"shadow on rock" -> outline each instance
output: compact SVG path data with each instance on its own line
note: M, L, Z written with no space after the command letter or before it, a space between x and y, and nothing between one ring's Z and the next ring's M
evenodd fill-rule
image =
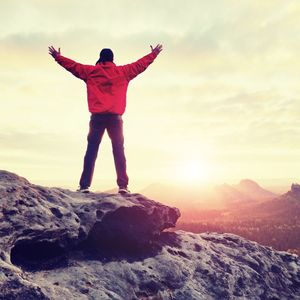
M30 271L52 269L65 266L67 262L67 253L57 242L41 241L24 241L16 244L11 250L11 262L15 265L20 267L25 270Z
M124 236L117 236L109 237L104 234L96 241L89 237L73 249L68 251L60 246L57 242L41 241L22 241L17 243L11 250L11 262L15 265L27 271L31 271L48 270L67 266L69 258L73 260L97 260L103 262L117 261L126 259L128 262L141 261L147 258L156 256L162 249L166 245L179 247L179 242L176 233L172 232L163 232L159 235L155 236L150 239L143 239L143 242L136 243L136 240L128 238Z
M161 234L154 237L148 241L144 240L143 243L132 243L132 241L127 239L103 239L101 242L100 238L96 243L93 239L88 239L80 244L77 248L77 259L82 260L97 260L105 262L124 260L124 259L129 262L141 261L147 258L156 256L160 253L163 247L167 245L172 246L179 246L179 240L176 233L172 232L162 232ZM99 243L101 243L101 247L99 247Z

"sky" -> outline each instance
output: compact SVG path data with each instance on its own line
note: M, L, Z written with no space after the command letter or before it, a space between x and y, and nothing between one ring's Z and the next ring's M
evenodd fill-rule
M0 21L0 168L17 173L35 183L76 187L81 174L90 114L87 109L85 84L58 65L48 53L48 46L61 47L61 54L83 64L94 64L102 48L112 48L115 55L115 63L120 65L135 61L150 52L150 45L163 44L164 50L150 67L129 84L127 110L123 117L124 121L125 146L130 183L136 190L154 182L184 183L217 182L232 182L247 178L259 181L288 179L300 182L300 95L300 58L300 5L300 1L258 0L189 0L184 2L176 0L114 0L110 1L94 0L53 0L49 1L29 0L25 1L11 0L1 2ZM105 136L101 145L94 176L93 189L104 190L115 186L115 173L109 138Z

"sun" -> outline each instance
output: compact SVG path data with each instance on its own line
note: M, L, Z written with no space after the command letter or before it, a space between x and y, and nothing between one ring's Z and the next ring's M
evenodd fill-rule
M209 169L207 163L203 161L196 159L188 159L190 160L186 160L179 163L176 169L176 176L179 181L192 184L200 183L208 180L209 176Z

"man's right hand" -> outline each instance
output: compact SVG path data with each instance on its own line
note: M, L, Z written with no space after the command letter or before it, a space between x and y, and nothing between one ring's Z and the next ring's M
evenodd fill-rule
M55 58L61 54L60 52L60 48L58 48L58 52L53 46L49 46L51 47L48 47L49 53L53 58Z
M157 56L162 50L162 45L161 44L157 44L155 48L152 47L152 45L150 45L152 53L155 53Z

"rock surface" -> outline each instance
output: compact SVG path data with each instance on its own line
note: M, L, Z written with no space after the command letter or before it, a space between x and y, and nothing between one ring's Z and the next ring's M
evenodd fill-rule
M127 196L101 193L84 195L57 188L47 188L31 184L25 179L5 171L0 171L0 299L104 299L132 300L137 299L267 299L300 299L300 257L283 252L279 252L231 234L193 234L181 231L167 232L163 230L174 226L180 214L178 209L169 207L148 199L138 194Z

